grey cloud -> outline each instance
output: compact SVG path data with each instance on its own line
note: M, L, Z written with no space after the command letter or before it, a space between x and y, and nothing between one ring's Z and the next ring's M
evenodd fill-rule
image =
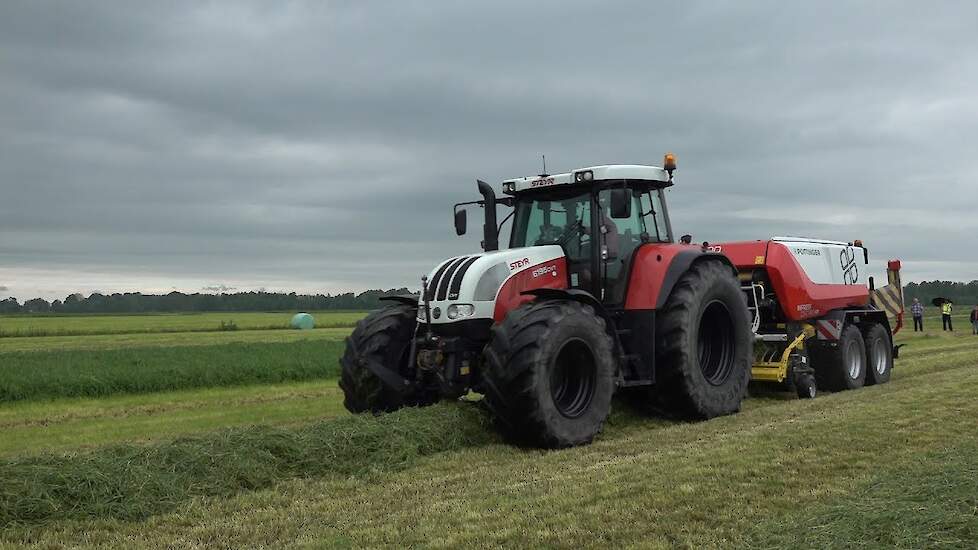
M943 266L948 278L972 278L973 213L978 205L971 145L978 140L978 7L971 3L924 6L910 2L880 4L688 3L667 10L641 1L595 7L587 3L415 4L180 2L149 6L118 2L78 4L41 2L0 5L0 236L0 266L18 270L12 289L31 288L32 270L65 273L64 292L88 280L134 281L199 280L190 290L217 281L266 281L299 287L331 283L338 290L407 285L441 257L477 247L477 236L455 239L450 224L450 204L473 198L475 177L490 181L537 172L541 152L553 171L611 162L656 163L666 149L679 153L680 173L670 196L676 227L714 241L796 233L836 238L864 238L878 258L902 256L909 279Z

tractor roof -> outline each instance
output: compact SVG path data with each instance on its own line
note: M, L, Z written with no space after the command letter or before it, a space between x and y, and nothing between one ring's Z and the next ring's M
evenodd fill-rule
M660 167L641 165L602 165L580 168L568 173L549 175L537 175L511 179L503 181L503 193L512 194L548 187L566 185L591 185L602 182L627 180L634 181L646 181L658 187L665 187L673 184L667 171Z

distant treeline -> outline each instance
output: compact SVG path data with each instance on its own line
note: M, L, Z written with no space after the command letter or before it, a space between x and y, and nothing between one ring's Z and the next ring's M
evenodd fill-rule
M233 311L368 310L380 307L380 297L391 295L412 294L407 288L386 290L370 290L360 293L303 295L294 293L248 292L213 294L202 293L186 294L177 292L161 295L131 293L104 295L96 292L87 297L80 294L72 294L64 300L47 301L40 298L31 299L22 304L12 297L0 301L0 313L129 313ZM958 304L978 304L978 279L968 283L948 281L927 281L919 283L910 283L904 287L905 300L909 304L915 296L928 305L935 296L947 298Z
M978 304L978 280L974 280L968 283L948 281L927 281L919 283L909 283L904 288L904 298L907 304L911 303L913 298L917 298L926 305L930 305L933 298L940 297L946 298L959 305L973 305Z
M87 297L80 294L73 294L62 300L47 301L40 298L28 300L22 304L12 297L0 300L0 313L143 313L172 312L247 311L309 311L332 310L367 310L379 307L383 296L407 294L412 292L406 288L386 290L370 290L360 293L302 295L294 293L248 292L213 294L200 293L188 294L177 292L161 295L131 293L104 295L96 292Z

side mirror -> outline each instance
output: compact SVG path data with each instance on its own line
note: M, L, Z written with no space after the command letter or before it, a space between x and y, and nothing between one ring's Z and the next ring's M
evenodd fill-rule
M621 188L619 189L612 189L610 197L611 202L610 207L612 219L625 219L631 217L631 204L632 206L631 194L628 189Z
M458 236L462 236L466 233L467 223L467 211L464 209L455 211L454 218L455 231Z

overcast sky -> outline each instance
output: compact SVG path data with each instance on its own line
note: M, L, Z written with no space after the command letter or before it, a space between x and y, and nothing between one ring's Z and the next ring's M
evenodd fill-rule
M451 227L451 204L476 197L475 178L492 181L539 172L542 153L552 173L605 162L658 164L667 149L678 155L677 185L668 193L676 232L712 241L796 234L843 240L864 239L878 267L890 256L904 259L905 280L978 278L978 2L939 2L628 2L416 2L63 2L11 1L0 3L0 296L59 298L72 291L200 291L203 287L327 292L418 285L419 276L444 257L477 249L480 215L470 217L471 236L458 240Z

